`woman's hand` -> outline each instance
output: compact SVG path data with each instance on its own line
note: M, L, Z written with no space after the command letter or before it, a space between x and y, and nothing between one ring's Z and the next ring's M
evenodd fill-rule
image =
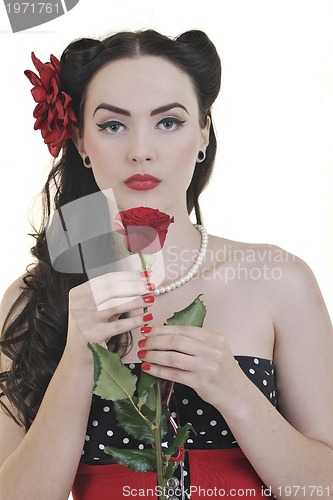
M142 307L149 307L155 300L151 293L154 287L148 280L148 272L113 272L93 279L70 290L69 297L69 317L67 343L65 351L73 356L84 356L92 362L91 352L87 348L87 342L98 343L105 347L110 338L146 324L153 318L142 314ZM133 313L137 310L141 313L124 319L117 319L120 315L126 312Z
M157 377L187 385L195 390L202 399L216 407L220 408L227 403L233 392L233 388L239 383L239 377L243 377L243 373L236 362L228 344L222 334L198 327L189 326L167 325L161 326L146 327L141 331L146 338L139 341L139 349L138 356L143 362L142 369Z

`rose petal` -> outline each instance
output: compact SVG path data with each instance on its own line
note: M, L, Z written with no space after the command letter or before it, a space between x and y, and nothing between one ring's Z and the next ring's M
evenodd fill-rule
M158 210L147 207L137 207L128 210L119 212L115 218L113 226L116 231L126 236L126 245L130 252L135 253L139 252L150 253L154 253L160 250L164 244L169 225L174 222L174 218Z
M127 232L126 237L127 247L130 252L133 253L141 252L146 253L155 253L161 249L160 241L158 236L158 232L154 228L146 226L127 226L126 230Z

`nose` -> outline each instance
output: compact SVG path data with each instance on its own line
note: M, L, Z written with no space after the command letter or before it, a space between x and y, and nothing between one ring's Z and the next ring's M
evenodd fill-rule
M138 153L139 154L134 155L130 158L132 162L136 162L141 164L142 163L151 161L151 157L144 154L143 155Z
M142 164L147 162L151 162L154 158L153 144L149 137L149 133L141 130L133 134L129 150L129 159L132 163L137 164Z

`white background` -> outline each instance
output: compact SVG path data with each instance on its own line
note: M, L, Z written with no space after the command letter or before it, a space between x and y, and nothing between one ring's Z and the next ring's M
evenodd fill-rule
M31 84L23 75L23 69L33 69L30 57L31 50L43 61L49 60L50 52L58 56L73 38L84 36L100 36L123 29L153 28L167 35L174 36L188 29L204 29L216 45L222 60L223 70L222 91L213 111L218 136L219 149L214 178L202 198L204 221L210 232L232 239L253 242L264 242L276 244L303 258L314 270L331 314L333 310L333 240L332 233L333 211L333 0L221 0L189 1L169 0L165 2L153 0L80 0L79 4L67 14L49 23L24 32L12 34L4 5L0 3L1 105L0 135L1 139L0 160L1 265L0 296L14 279L24 272L26 265L33 260L28 251L34 240L26 235L31 231L29 221L36 217L33 207L36 196L40 191L50 165L50 157L38 131L34 133L32 113L34 105L30 92Z
M1 105L0 134L1 139L0 158L1 271L0 278L0 296L14 279L24 272L25 266L32 260L28 251L34 240L26 235L31 231L29 223L36 215L32 209L35 197L40 191L50 164L50 157L39 133L33 131L32 111L34 106L30 93L30 84L23 74L23 69L33 69L30 57L31 50L43 61L49 60L50 52L59 57L66 45L75 37L99 36L122 29L154 28L165 34L174 36L188 29L197 28L205 30L217 46L223 65L222 91L214 110L219 146L216 168L213 180L202 198L204 221L210 232L235 240L274 243L302 257L315 272L331 315L333 311L333 196L333 0L221 0L189 1L169 0L165 2L153 0L80 0L79 4L67 14L45 25L21 33L11 34L4 5L0 3Z

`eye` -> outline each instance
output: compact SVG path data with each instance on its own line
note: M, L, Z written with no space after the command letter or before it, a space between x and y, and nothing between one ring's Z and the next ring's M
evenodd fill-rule
M106 131L107 133L114 134L126 130L127 128L124 124L118 121L112 120L101 124L97 124L97 127L98 125L100 131Z
M185 122L185 120L181 120L177 118L173 117L167 117L160 120L156 126L156 128L158 128L164 130L175 130L182 126Z

